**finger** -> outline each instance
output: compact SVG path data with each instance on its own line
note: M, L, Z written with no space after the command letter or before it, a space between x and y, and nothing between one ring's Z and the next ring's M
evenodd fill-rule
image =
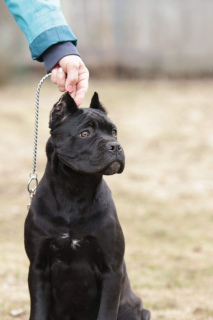
M61 67L58 69L57 76L57 84L59 91L64 92L66 89L65 88L66 74Z
M79 76L79 64L77 63L68 63L67 66L67 77L65 85L65 86L68 91L68 87L71 86L73 87L74 86L77 84Z
M75 98L74 99L76 103L77 107L78 105L79 107L82 102L86 94L87 90L84 88L80 88L82 89L78 89L76 92Z
M73 89L71 93L70 92L71 97L75 100L76 94L76 89L77 91L76 85L72 87Z
M75 100L76 104L79 106L82 102L88 89L88 85L89 73L86 67L84 66L83 66L80 71L79 80L78 85L77 83L77 88Z
M52 69L51 74L51 81L55 84L57 84L57 77L58 67L56 67Z
M73 92L75 86L68 85L67 90L71 95L71 92Z

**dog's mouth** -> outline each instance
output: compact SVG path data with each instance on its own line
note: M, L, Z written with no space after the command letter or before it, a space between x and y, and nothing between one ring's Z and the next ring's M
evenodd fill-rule
M117 173L121 173L123 171L123 167L120 162L116 161L113 162L103 170L101 172L102 174L107 175L112 175Z
M83 174L87 173L91 173L92 174L97 173L105 175L113 175L117 173L122 173L124 169L124 163L123 161L115 160L106 166L102 169L98 169L101 171L85 171L78 167L78 168L71 164L68 157L63 157L58 154L58 157L62 163L69 167L75 171L76 171Z

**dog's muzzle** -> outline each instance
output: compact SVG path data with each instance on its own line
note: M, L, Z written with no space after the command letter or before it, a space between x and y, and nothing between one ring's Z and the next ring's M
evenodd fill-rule
M107 150L113 153L114 154L119 153L123 150L121 146L118 142L110 142L106 144L106 146Z

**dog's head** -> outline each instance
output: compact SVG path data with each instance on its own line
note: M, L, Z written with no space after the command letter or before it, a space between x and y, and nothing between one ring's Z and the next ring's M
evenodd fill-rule
M117 140L117 131L116 127L107 116L106 111L101 104L97 93L94 94L89 108L78 108L71 96L66 92L54 106L50 114L50 118L49 127L50 127L54 150L61 162L76 171L81 173L94 174L100 173L106 175L111 175L116 173L120 173L124 170L125 160L124 152L121 146Z

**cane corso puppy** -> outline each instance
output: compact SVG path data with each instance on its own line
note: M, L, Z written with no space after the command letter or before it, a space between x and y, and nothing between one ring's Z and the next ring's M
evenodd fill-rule
M106 111L99 101L98 94L94 94L89 108L78 108L69 94L65 93L51 111L49 124L51 131L51 136L46 145L47 163L44 175L38 186L36 194L32 202L25 224L25 246L30 262L28 282L31 300L31 309L30 320L150 320L150 313L143 308L141 299L132 292L126 270L124 259L124 238L110 191L102 175L110 175L123 172L125 162L123 149L117 140L117 131L116 127L107 116Z

